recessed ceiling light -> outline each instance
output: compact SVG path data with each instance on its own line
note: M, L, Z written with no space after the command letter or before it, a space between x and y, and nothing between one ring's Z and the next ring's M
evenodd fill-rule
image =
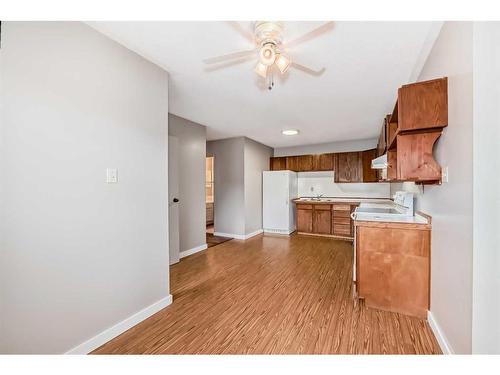
M289 129L285 130L282 130L282 134L285 135L289 136L292 135L296 135L300 132L298 130L294 129Z

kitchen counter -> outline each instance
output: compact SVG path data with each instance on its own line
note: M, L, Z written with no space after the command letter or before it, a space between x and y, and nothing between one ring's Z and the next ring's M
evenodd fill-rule
M310 197L302 197L293 200L294 203L320 204L345 203L350 203L354 204L363 203L371 203L388 204L392 204L392 200L388 198L369 198L347 197L325 197L318 199Z
M359 222L369 222L392 223L417 224L424 225L430 224L429 219L421 214L417 213L413 216L405 216L407 217L399 216L390 217L388 216L377 216L366 214L361 213L357 213L354 221L354 225L359 225Z

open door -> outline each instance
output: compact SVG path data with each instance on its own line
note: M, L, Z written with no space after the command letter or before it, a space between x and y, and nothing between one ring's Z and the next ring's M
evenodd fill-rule
M174 136L168 136L168 196L169 202L168 206L169 214L169 254L170 264L178 263L180 258L179 254L180 250L179 237L179 173L178 138Z

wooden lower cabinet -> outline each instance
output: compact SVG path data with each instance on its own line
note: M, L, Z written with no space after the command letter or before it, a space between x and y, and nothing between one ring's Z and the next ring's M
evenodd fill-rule
M331 222L332 218L331 211L331 206L327 205L315 205L313 212L313 233L319 234L323 234L327 235L331 234Z
M430 225L393 223L365 222L360 224L356 221L356 274L357 290L359 297L364 298L366 306L384 310L401 313L426 319L429 306L430 272L430 238L431 234Z
M353 240L353 222L350 216L357 204L351 204L335 203L331 204L319 203L296 204L296 215L297 231L302 234L314 234L326 236L336 237L349 240Z
M297 232L312 233L313 229L313 212L312 205L308 204L297 204L296 217Z

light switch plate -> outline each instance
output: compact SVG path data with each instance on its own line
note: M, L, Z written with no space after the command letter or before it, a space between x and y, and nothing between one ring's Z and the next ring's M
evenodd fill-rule
M110 184L113 183L117 183L117 169L113 168L107 168L106 173L106 183Z
M447 165L446 167L442 167L442 171L441 182L444 183L448 183L449 178L448 167Z

